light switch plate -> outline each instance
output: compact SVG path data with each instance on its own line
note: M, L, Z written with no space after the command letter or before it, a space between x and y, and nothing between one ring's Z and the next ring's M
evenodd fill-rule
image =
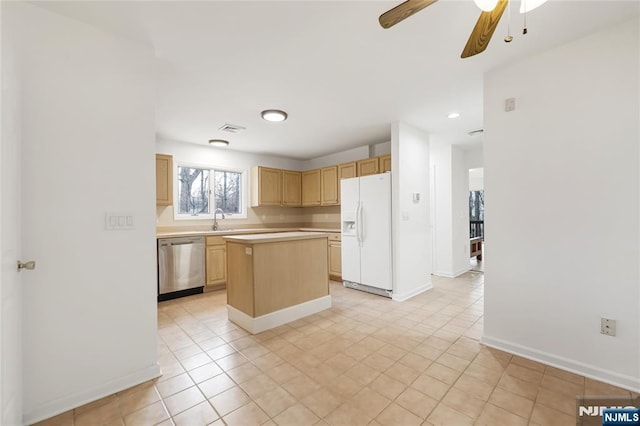
M135 229L135 215L131 212L105 212L105 230L116 231L127 230L131 230Z

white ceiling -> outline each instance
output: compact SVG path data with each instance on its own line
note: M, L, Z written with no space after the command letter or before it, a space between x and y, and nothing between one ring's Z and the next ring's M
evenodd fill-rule
M379 27L378 16L402 1L203 1L31 2L40 6L152 46L156 52L158 89L157 132L159 137L186 142L206 144L209 139L222 138L231 141L230 149L302 159L308 159L351 148L390 140L390 123L401 120L457 144L481 144L481 136L469 137L466 132L482 127L482 81L484 72L638 15L638 1L552 0L527 15L529 35L521 36L522 16L518 13L519 1L513 1L511 23L514 41L509 44L502 41L507 32L507 12L503 17L488 48L483 54L462 60L460 54L480 12L471 1L442 0L388 30ZM270 108L285 109L290 118L284 123L267 123L259 117L260 110ZM248 129L240 134L223 133L217 129L226 123L240 125ZM458 111L462 117L453 120L446 117L450 111Z

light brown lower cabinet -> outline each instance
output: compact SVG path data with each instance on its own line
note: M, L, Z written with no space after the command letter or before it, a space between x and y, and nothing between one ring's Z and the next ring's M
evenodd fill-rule
M327 255L327 236L312 235L303 239L286 240L287 236L283 233L272 240L268 238L257 238L250 240L255 236L245 236L227 237L227 247L229 251L229 277L227 291L227 299L230 306L253 318L255 318L329 295L327 264L325 260ZM268 237L277 234L264 234Z
M214 290L221 289L226 287L227 275L226 244L222 237L216 236L207 237L206 254L205 253L206 264L206 290Z
M330 234L328 241L328 263L329 275L330 279L337 281L342 281L341 273L342 275L341 249L341 238L340 234Z

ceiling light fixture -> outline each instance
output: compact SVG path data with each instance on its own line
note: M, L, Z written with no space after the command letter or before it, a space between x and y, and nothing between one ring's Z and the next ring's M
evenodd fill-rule
M460 113L456 112L452 112L447 115L447 117L450 119L454 119L460 117Z
M477 7L486 12L489 12L494 10L498 2L498 0L473 0Z
M548 0L524 0L521 2L520 13L526 13L531 11L535 9L545 3Z
M213 139L208 141L210 145L220 147L225 147L229 145L229 143L227 140L217 139Z
M279 122L287 120L288 114L282 110L270 109L269 110L265 110L261 112L261 117L265 120L273 122Z

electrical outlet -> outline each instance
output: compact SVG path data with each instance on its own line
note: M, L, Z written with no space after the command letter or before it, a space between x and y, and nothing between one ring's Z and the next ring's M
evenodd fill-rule
M612 319L605 318L601 318L601 334L613 336L617 335L616 334L616 320Z

